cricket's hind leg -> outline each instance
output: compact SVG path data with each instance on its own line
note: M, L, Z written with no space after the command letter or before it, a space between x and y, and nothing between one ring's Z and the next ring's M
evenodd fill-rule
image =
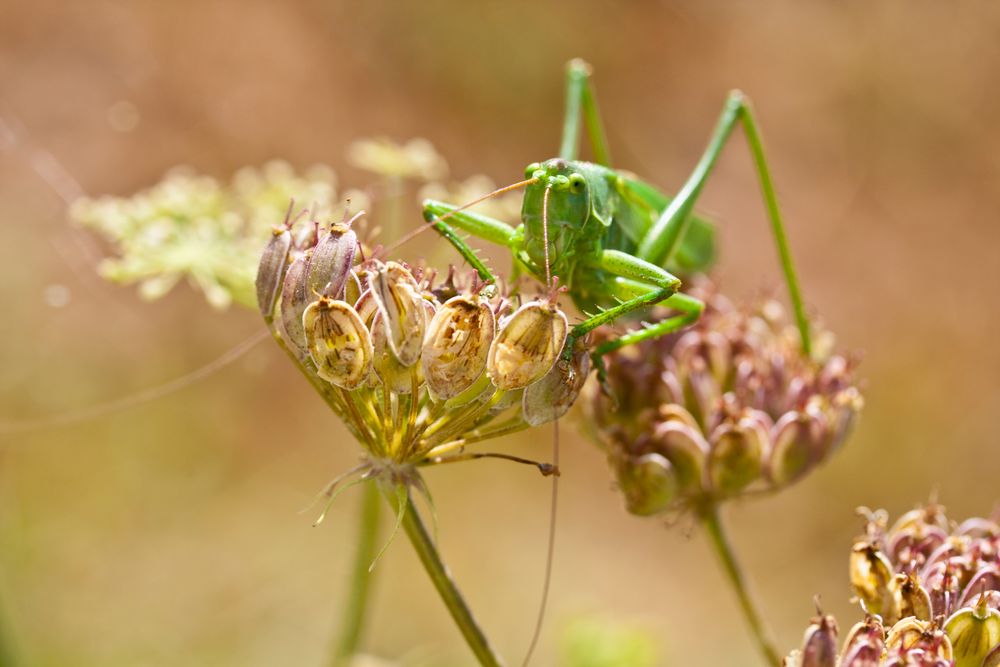
M760 184L763 197L800 334L803 351L808 356L811 352L811 345L808 319L805 313L798 281L765 155L759 130L749 101L740 91L733 91L729 96L705 152L679 193L669 204L641 241L636 254L643 259L656 265L664 265L673 257L688 226L693 208L721 153L734 128L741 124L747 138Z
M595 162L605 166L611 166L611 159L607 141L596 100L596 96L591 77L592 73L590 65L581 59L572 59L567 66L566 93L566 106L559 157L568 160L576 160L580 142L580 121L583 120L593 152Z
M604 250L596 261L589 268L603 272L597 287L608 294L616 294L626 298L622 303L591 316L573 328L569 333L565 349L572 350L574 342L600 326L613 323L622 317L639 309L659 304L677 310L680 314L602 342L591 351L591 359L603 387L606 383L604 356L622 347L676 331L696 321L704 310L704 304L694 297L678 292L680 280L661 267L629 254L614 250Z

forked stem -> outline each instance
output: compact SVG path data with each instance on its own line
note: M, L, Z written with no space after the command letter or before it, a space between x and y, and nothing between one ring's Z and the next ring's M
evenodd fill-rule
M483 667L501 667L503 663L491 646L452 578L408 493L405 507L396 507L396 497L393 489L387 486L383 488L383 493L395 510L405 512L402 522L402 526L436 589L470 648Z
M738 598L742 611L753 633L759 648L767 663L773 667L781 666L782 660L769 631L748 588L743 572L720 519L718 503L711 502L701 509L700 517L709 535L712 546L719 558L731 585Z
M362 634L367 614L368 602L373 574L369 571L369 567L375 558L377 551L382 502L379 489L375 483L365 483L363 488L358 520L359 520L355 556L350 575L350 587L339 630L334 643L331 663L332 667L345 667L350 664L357 650Z

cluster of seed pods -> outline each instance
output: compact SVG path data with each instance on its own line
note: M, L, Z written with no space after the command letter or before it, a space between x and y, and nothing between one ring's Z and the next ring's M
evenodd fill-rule
M434 286L435 272L391 261L368 260L356 262L359 244L349 220L295 233L291 223L276 229L261 258L257 281L259 307L274 334L373 456L399 464L433 462L472 443L557 419L571 407L587 377L589 358L581 344L566 353L568 323L553 294L516 306L495 289L472 278L461 286L451 270L444 281Z
M888 530L886 513L864 511L868 518L865 536L856 542L850 555L850 577L855 592L867 614L846 636L840 653L836 649L836 624L831 617L818 617L808 629L802 650L788 662L795 667L894 667L913 664L923 667L1000 667L1000 525L992 519L974 518L956 525L948 521L941 506L931 505L906 513Z
M852 365L842 356L828 354L821 360L807 359L802 354L795 328L787 321L780 305L770 300L751 310L739 310L706 285L698 292L708 303L700 322L681 332L622 348L606 357L611 398L594 390L586 403L594 432L608 454L609 462L630 513L648 515L703 506L750 492L780 488L802 477L836 450L847 435L863 403L852 379Z

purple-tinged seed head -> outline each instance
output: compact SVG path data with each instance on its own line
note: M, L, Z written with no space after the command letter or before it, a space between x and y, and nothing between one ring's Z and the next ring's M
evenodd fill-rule
M611 398L593 386L586 397L587 416L620 477L623 461L635 460L652 450L669 459L679 479L680 490L671 509L699 507L752 493L779 489L802 478L830 456L846 438L863 403L853 379L853 364L831 352L815 359L803 357L795 325L786 318L780 305L770 300L751 308L738 309L709 287L691 290L707 303L703 317L688 329L621 348L604 357Z

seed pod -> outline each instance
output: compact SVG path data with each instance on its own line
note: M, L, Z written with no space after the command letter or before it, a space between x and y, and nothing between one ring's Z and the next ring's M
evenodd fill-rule
M915 574L897 574L896 579L901 617L913 616L921 620L927 621L932 620L931 603L930 596L920 583Z
M389 262L384 265L379 265L369 276L370 292L379 311L382 315L382 324L386 329L387 339L390 348L400 362L405 366L413 365L419 358L426 328L426 312L423 300L417 291L417 284L408 270L398 263Z
M501 396L498 399L496 395L499 390L494 387L491 382L487 382L489 390L484 392L477 397L481 402L491 402L492 404L488 411L489 415L494 417L502 413L515 405L519 406L523 405L524 388L515 390L500 392Z
M708 474L713 488L725 495L736 494L760 476L768 434L760 420L747 417L742 419L736 425L726 424L720 426L712 436L712 444L708 459Z
M995 565L991 567L983 566L976 572L965 586L962 596L958 599L958 606L973 606L979 596L984 594L988 595L992 593L1000 596L1000 570Z
M930 622L921 621L912 617L908 617L899 621L889 630L885 643L886 651L890 654L894 652L904 655L909 651L922 650L930 654L928 658L934 656L948 660L952 660L952 647L947 636ZM928 660L927 664L936 664Z
M627 511L638 516L651 516L667 510L679 491L679 484L673 467L669 461L660 454L648 453L633 461L625 462L618 466L617 479L623 493Z
M768 474L773 484L780 486L788 484L807 472L814 460L814 439L810 431L817 425L810 418L799 412L784 413L772 430L772 445L768 465Z
M303 321L309 352L316 365L318 376L344 389L354 390L367 379L372 367L373 349L371 337L355 310L347 302L331 300L325 297L307 307L303 316Z
M279 289L282 284L289 261L289 254L293 237L289 229L276 226L262 254L256 279L256 293L260 312L269 325L273 319L274 311Z
M366 326L370 328L375 316L378 311L378 307L374 298L370 290L364 290L355 303L355 309Z
M676 473L682 491L701 489L709 446L700 433L680 420L671 420L657 425L652 435L652 448L670 461Z
M572 406L579 394L588 376L590 359L586 344L583 340L576 340L572 357L567 359L560 358L541 379L525 388L522 404L522 413L526 422L533 427L562 417Z
M1000 611L990 608L986 602L987 598L984 594L974 608L966 607L954 613L945 623L944 627L952 646L955 667L981 667L988 654L1000 644Z
M305 276L309 260L310 251L305 252L294 259L286 273L281 293L280 308L281 326L283 337L293 349L301 355L308 353L305 331L303 327L303 314L312 297L306 288Z
M852 551L849 563L850 581L855 592L865 604L865 608L871 613L879 615L889 623L893 623L900 617L897 599L897 585L891 564L879 550L867 542L862 542L855 545Z
M329 231L322 235L313 251L307 274L307 289L310 294L317 294L337 299L342 298L345 285L353 264L358 242L355 232L346 224L337 223L331 226Z
M343 300L349 303L356 304L364 291L360 280L356 272L352 269L345 284Z
M467 296L455 296L444 303L431 318L422 348L421 361L429 390L436 400L446 400L458 395L473 385L486 368L487 355L495 335L495 316L489 304L482 300Z
M884 645L884 629L878 616L868 615L865 620L857 623L850 629L845 638L844 642L840 667L879 667Z
M837 667L882 667L882 647L881 642L877 643L871 642L860 642L846 647L840 660Z
M800 667L837 667L837 655L836 640L838 629L834 617L826 615L815 618L805 633L801 655Z
M393 393L404 395L412 393L415 385L419 388L424 382L422 368L418 365L404 366L389 347L386 334L386 328L382 323L382 316L381 312L376 312L370 329L374 353L373 360L373 366L375 373L371 378L373 385L380 381Z
M541 379L554 365L564 345L568 330L567 318L558 307L547 301L533 301L523 305L501 323L500 330L489 349L487 371L496 388L506 391L525 387Z

